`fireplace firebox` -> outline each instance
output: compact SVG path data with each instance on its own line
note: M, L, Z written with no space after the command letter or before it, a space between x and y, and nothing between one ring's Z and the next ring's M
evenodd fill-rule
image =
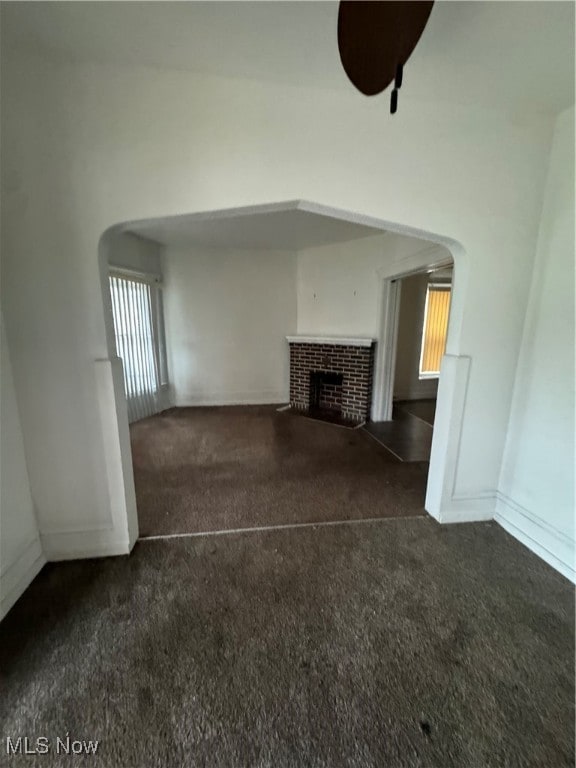
M341 413L342 407L342 394L343 374L334 372L316 371L310 371L309 400L309 409L312 411L327 410Z

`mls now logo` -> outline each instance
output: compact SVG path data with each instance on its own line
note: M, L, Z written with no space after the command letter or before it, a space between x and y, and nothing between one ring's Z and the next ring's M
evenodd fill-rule
M43 736L32 739L28 737L19 737L14 739L10 737L6 737L6 753L10 755L41 755L46 754L53 750L58 754L78 755L83 754L95 754L99 745L99 741L72 740L67 733L65 738L57 737L53 745L49 738Z
M27 737L19 737L13 740L11 737L6 737L6 752L13 755L20 754L48 754L50 747L50 743L48 737L39 737L35 739L30 739Z

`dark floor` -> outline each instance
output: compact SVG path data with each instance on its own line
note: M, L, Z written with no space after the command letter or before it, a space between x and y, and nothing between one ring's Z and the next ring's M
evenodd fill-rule
M418 400L414 401L399 401L394 403L392 421L380 422L368 422L363 428L399 460L405 462L428 462L430 458L436 404L436 400Z
M0 626L0 731L2 751L8 737L41 736L100 741L97 755L85 759L52 753L37 757L4 757L0 762L8 766L87 765L106 768L300 768L403 768L562 768L574 765L574 603L573 586L493 523L440 526L428 518L405 519L141 542L130 557L52 564L45 568Z
M396 404L400 410L407 412L416 417L419 418L431 427L433 427L434 423L436 408L436 399L423 399L419 400L396 401Z
M428 464L403 464L361 430L346 429L286 412L278 412L274 406L245 406L241 407L178 408L131 425L132 450L139 522L141 536L190 532L227 530L262 526L396 516L423 515Z
M352 429L359 428L359 423L355 420L344 418L339 410L323 408L310 408L304 411L288 409L291 415L319 420L335 425Z

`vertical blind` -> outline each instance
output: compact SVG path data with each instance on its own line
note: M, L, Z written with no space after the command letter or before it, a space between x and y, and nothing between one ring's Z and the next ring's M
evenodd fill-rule
M127 399L129 422L134 421L156 413L159 407L159 368L156 342L154 330L152 290L149 283L123 276L112 274L110 278L110 284L117 353L123 362L125 391Z
M447 285L428 285L421 352L420 375L438 375L440 370L440 363L445 351L451 293L451 287Z

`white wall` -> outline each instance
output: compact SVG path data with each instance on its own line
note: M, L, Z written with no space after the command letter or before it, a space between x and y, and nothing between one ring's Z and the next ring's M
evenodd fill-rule
M367 99L354 92L339 93L150 69L99 65L58 65L2 45L2 287L7 335L11 350L31 485L52 558L127 551L126 525L114 507L118 477L108 463L107 438L117 415L98 382L96 361L109 358L97 249L102 232L118 222L302 198L380 218L427 234L445 235L464 246L455 259L455 300L458 331L449 339L450 381L439 395L439 412L450 418L449 454L436 456L438 480L432 505L440 519L473 519L493 513L537 234L552 124L550 117L402 100L402 110L391 118L385 99Z
M162 270L161 247L155 242L137 236L131 233L117 234L110 238L107 252L109 265L154 276L162 280Z
M0 314L0 598L0 619L4 616L41 568L45 561L40 542L24 453L23 441L12 375L12 368L4 331L4 324Z
M432 264L451 259L448 249L418 239L388 232L383 234L345 242L306 249L298 252L298 333L315 335L356 335L380 338L382 317L383 274L402 273L405 268L408 272L417 266L415 259L430 259ZM400 398L435 397L437 392L437 380L419 381L418 374L421 335L427 279L425 275L403 279L399 324L395 396Z
M499 490L497 519L512 533L571 578L575 579L574 555L575 503L574 491L575 339L574 312L575 305L574 178L574 108L561 113L556 123L539 234L537 254L515 382L514 393Z
M298 334L322 335L377 336L379 320L378 314L379 292L378 269L386 260L388 235L383 234L345 242L305 249L298 253Z
M255 403L283 403L289 400L289 352L286 336L296 332L296 257L295 253L202 248L184 249L167 248L164 254L166 335L174 403L179 406L195 405Z
M173 391L172 402L177 405L194 405L283 402L288 399L288 346L284 337L291 334L379 336L381 285L379 272L384 265L389 266L400 251L404 258L425 248L421 240L388 233L350 241L305 249L297 253L195 248L166 248L163 254L167 337ZM404 342L418 351L427 280L425 275L407 279L419 286L417 314L419 318L415 343L409 328ZM435 380L418 389L418 362L416 358L416 386L412 394L435 396L437 385ZM449 257L449 253L438 246L435 258ZM413 314L407 295L408 316Z
M398 329L394 386L394 399L407 400L423 398L433 398L437 396L438 379L419 379L419 371L421 348L427 289L429 278L428 274L418 274L402 279L401 284L400 307L398 321Z
M380 329L380 307L382 288L381 272L430 247L430 243L411 237L398 235L388 232L381 235L376 235L341 243L332 244L301 250L298 254L298 333L315 335L353 335L377 337ZM450 257L449 252L439 246L435 249L435 258Z

